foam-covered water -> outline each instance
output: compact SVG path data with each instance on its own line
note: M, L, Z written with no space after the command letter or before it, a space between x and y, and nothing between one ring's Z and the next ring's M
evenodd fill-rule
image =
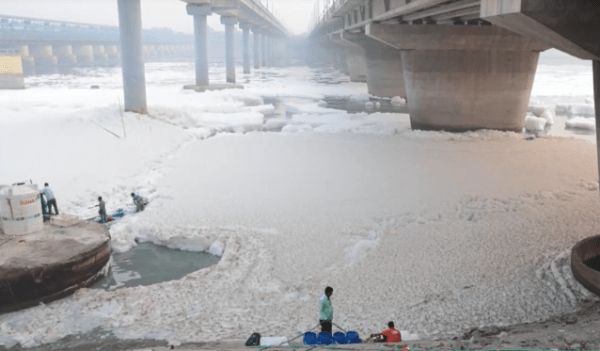
M349 83L347 77L330 70L302 68L269 68L240 79L247 89L199 94L181 89L194 77L190 64L148 64L149 116L119 112L120 76L118 68L100 72L97 76L28 78L29 89L1 95L0 184L27 178L52 184L61 211L88 217L98 195L106 199L109 211L131 202L129 194L134 191L152 200L145 211L125 218L111 228L113 251L127 253L141 240L175 249L223 255L219 263L168 282L111 290L84 289L67 298L42 306L0 316L0 344L10 347L18 343L28 347L56 342L69 335L103 330L121 339L159 339L173 344L231 338L257 331L266 336L294 336L316 325L318 298L327 284L333 286L334 322L365 335L380 330L386 322L393 319L406 336L429 337L481 325L502 325L546 318L552 314L572 311L582 299L593 299L570 275L568 250L576 241L595 234L598 221L596 146L583 140L544 136L528 142L520 134L489 131L455 133L411 131L408 114L370 111L365 83ZM364 102L365 111L336 109L335 101ZM558 75L551 76L555 96L567 95ZM28 135L28 148L7 151ZM222 69L211 73L215 81L223 77ZM89 90L91 84L100 84L100 90Z

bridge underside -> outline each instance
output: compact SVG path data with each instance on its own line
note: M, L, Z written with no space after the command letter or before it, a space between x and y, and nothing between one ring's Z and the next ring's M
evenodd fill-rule
M335 2L328 18L314 31L313 38L327 38L344 48L346 52L363 53L364 66L353 71L365 69L370 94L383 97L401 96L407 98L412 129L463 131L481 129L522 131L540 52L554 46L580 58L597 60L600 54L600 3L558 0L348 0ZM350 68L351 80L358 80ZM362 62L353 58L353 63Z

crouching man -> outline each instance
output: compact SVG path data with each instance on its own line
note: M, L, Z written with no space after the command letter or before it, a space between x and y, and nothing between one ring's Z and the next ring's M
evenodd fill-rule
M373 338L373 342L379 342L396 343L402 341L400 331L394 328L394 323L395 322L391 321L387 324L389 328L385 330L380 333L372 334L363 342L367 343Z
M133 201L136 206L136 213L139 212L143 211L148 202L147 201L146 199L139 195L134 194L136 193L131 193L131 195L133 199Z

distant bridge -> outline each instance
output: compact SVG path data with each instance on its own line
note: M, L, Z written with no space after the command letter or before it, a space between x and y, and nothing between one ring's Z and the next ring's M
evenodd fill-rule
M22 57L22 64L26 75L38 74L67 73L72 67L105 66L114 66L119 64L120 58L120 34L119 27L14 16L0 15L0 51L6 53L17 51ZM172 55L192 55L193 36L164 29L151 29L144 31L144 54L147 59Z
M88 44L118 44L120 40L119 26L111 26L41 19L24 17L10 16L0 14L0 44L8 44L16 42L30 44L53 42L54 43L77 43L84 42ZM167 29L152 29L145 30L143 35L144 43L149 45L156 44L192 44L194 36L182 33L178 33Z

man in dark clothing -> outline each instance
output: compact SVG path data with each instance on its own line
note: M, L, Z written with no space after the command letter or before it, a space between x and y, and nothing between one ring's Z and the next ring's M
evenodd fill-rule
M320 298L319 303L319 316L322 332L326 331L330 333L332 332L332 325L333 311L330 298L333 292L333 288L329 287L326 287L324 295Z
M106 223L107 221L107 217L105 203L102 199L102 197L98 197L99 204L97 206L99 207L100 223Z
M59 213L57 207L56 199L55 198L53 193L51 189L48 185L49 184L45 182L43 191L46 197L48 210L50 215L52 214L52 207L53 205L57 216Z

